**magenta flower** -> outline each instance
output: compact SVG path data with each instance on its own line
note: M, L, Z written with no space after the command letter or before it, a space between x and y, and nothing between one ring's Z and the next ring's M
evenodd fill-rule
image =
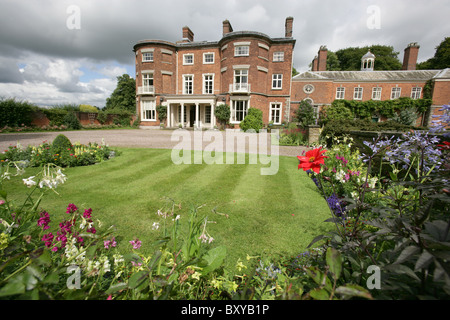
M117 243L115 240L115 236L114 238L113 236L111 240L108 240L104 241L104 246L106 249L110 249L112 247L116 247Z
M38 226L43 228L43 230L45 230L49 229L48 223L49 224L51 220L49 215L46 211L42 211L40 214L40 218L38 220L37 224Z
M69 204L66 211L67 214L71 214L78 210L78 209L75 204Z
M95 234L96 232L95 226L94 228L93 226L85 231L89 232L87 233L90 233Z
M141 244L142 244L140 240L136 239L136 240L129 241L130 244L132 244L133 248L134 249L138 250L141 246Z
M85 219L89 219L91 218L92 210L91 208L87 209L86 209L83 214L83 216Z
M42 240L45 244L45 246L49 248L51 245L54 237L52 233L48 233L50 234L47 234L43 236Z

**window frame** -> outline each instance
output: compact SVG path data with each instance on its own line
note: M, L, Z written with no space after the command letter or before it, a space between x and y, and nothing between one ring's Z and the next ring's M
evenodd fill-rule
M401 87L393 87L391 90L391 100L393 100L397 99L401 97Z
M353 96L353 100L363 100L363 88L361 87L355 87L354 89Z
M194 65L194 54L192 53L185 53L187 54L183 54L183 65ZM192 57L192 61L191 62L187 62L186 59L188 57Z
M148 51L146 52L142 52L142 62L154 62L154 52L152 51ZM150 59L146 59L147 56L149 56L152 58Z
M415 100L416 100L420 99L422 92L422 87L413 87L411 90L411 98Z
M249 56L250 48L250 46L248 45L236 45L234 49L234 56L236 57L245 56ZM242 48L246 48L245 52L242 52L241 50Z
M243 100L231 100L231 105L230 112L231 110L230 119L230 123L235 124L239 124L245 117L248 113L249 108L250 108L249 104L249 100ZM237 110L236 105L242 103L242 111L241 109ZM238 117L237 118L238 111L240 115L241 114L242 119L237 121Z
M283 86L283 74L273 74L272 77L272 90L282 90ZM276 77L280 76L279 77L279 78Z
M203 88L202 93L205 94L214 94L214 74L203 74ZM207 84L210 83L210 92L208 92L208 88ZM207 79L207 77L212 77L209 79Z
M345 87L337 87L336 89L336 93L335 100L344 100L345 98Z
M141 100L141 117L142 121L155 122L157 121L156 110L156 101L154 100ZM147 112L150 112L151 117L147 117ZM150 107L147 107L148 104L150 104Z
M282 115L282 103L280 102L272 102L270 103L269 112L269 122L272 121L274 125L279 125L283 122L281 121ZM278 121L274 121L273 117L273 113L276 112L278 113ZM279 107L274 107L277 106Z
M214 52L206 52L204 53L203 54L203 64L214 64L215 60L215 56ZM211 55L212 57L212 61L206 61L206 59L207 55Z
M373 87L372 90L372 100L380 101L381 100L382 88L380 87Z
M273 62L284 62L284 53L286 52L282 51L277 51L273 53Z
M188 95L193 95L194 91L194 75L192 74L187 74L183 75L183 94ZM187 87L187 86L190 82L190 92L188 92ZM188 79L189 78L191 79Z

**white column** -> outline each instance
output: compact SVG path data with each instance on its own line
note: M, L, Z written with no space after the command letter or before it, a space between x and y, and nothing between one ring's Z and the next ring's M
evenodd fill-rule
M195 120L197 129L198 128L200 128L199 110L199 105L197 102L195 105L196 111L196 115Z
M215 111L215 103L211 103L211 129L213 129L216 124Z
M167 106L167 127L170 128L171 126L171 112L170 103L168 103Z
M182 125L182 127L183 129L185 125L184 122L184 114L185 112L184 103L181 103L181 117L180 121Z

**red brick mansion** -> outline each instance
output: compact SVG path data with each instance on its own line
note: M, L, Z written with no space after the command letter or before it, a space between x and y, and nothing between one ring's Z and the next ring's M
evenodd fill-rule
M293 17L287 17L285 23L285 37L273 38L263 33L251 31L234 31L228 20L223 21L223 37L218 41L194 41L194 33L187 27L182 28L182 40L175 43L161 40L140 40L134 47L136 59L136 76L137 112L141 121L141 127L160 126L157 111L157 105L167 106L166 126L176 128L181 127L214 128L217 120L214 115L215 108L221 104L228 104L231 110L230 123L237 125L243 120L250 107L262 110L264 123L279 124L292 121L294 113L300 102L306 99L313 104L318 112L323 106L329 106L335 99L376 100L395 99L401 97L422 98L425 84L431 82L433 104L430 114L438 114L440 106L450 103L450 69L438 70L415 70L419 46L413 42L405 50L403 70L395 71L374 71L375 56L369 52L362 58L361 71L326 71L327 48L322 46L313 62L311 71L304 72L292 77L293 57L296 40L292 37L293 25Z

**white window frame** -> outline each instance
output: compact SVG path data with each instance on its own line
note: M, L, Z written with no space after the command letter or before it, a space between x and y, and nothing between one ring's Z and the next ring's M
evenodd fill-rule
M363 88L361 87L355 87L354 89L353 100L362 100L363 98Z
M183 94L190 95L192 95L194 91L194 75L192 74L185 74L187 75L183 75ZM190 84L190 88L186 87Z
M283 62L284 60L284 51L278 51L273 53L273 62Z
M380 87L373 87L372 90L372 100L381 100L381 98L382 88Z
M284 74L273 74L272 77L272 89L277 90L278 90L282 89L283 75Z
M273 123L273 124L277 125L281 124L282 112L282 103L280 102L272 102L270 103L269 118L269 122L272 121ZM278 113L277 118L278 116L278 121L275 121L273 115L274 113Z
M247 69L235 69L234 72L233 85L235 90L239 91L240 90L248 90L248 84L249 70ZM240 79L239 80L239 81L236 80Z
M415 100L420 99L422 91L422 88L420 87L413 87L411 91L411 98Z
M203 94L214 94L214 74L203 74ZM208 92L207 88L210 87L210 92ZM208 87L208 82L210 84Z
M206 52L204 53L203 54L203 64L214 64L215 60L215 56L214 52ZM207 56L208 56L211 55L212 57L212 61L207 61Z
M183 54L183 65L193 65L194 63L194 54L192 53L186 53L188 54ZM192 61L191 62L187 61L187 58L190 57L192 58Z
M230 109L231 111L230 119L230 123L235 124L239 124L245 117L248 113L249 108L250 108L249 104L249 100L245 100L243 99L241 100L237 99L235 100L231 100L231 105ZM236 108L237 104L241 104L242 102L243 109L238 111ZM237 114L239 113L239 114L242 113L242 115L238 117L243 119L240 120L236 120L238 119Z
M336 100L344 100L345 98L345 87L337 87L336 90Z
M141 100L141 121L157 122L156 113L156 101L154 100Z
M152 51L146 51L148 52L143 52L142 55L142 62L153 62L154 60L154 52Z
M234 56L236 57L239 56L249 56L250 46L248 45L236 45L235 48Z
M394 100L399 98L400 96L401 98L401 88L399 87L393 87L391 90L391 100Z

